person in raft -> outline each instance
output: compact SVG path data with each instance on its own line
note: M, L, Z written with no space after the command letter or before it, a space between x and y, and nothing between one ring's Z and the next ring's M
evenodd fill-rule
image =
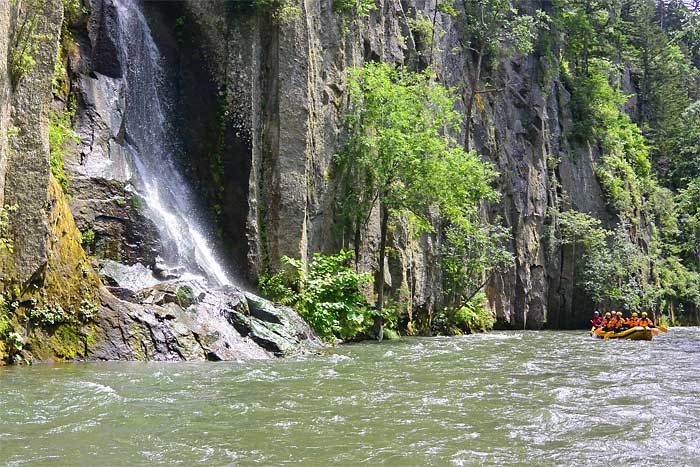
M632 328L636 326L639 326L639 320L638 316L639 316L635 310L630 317L625 320L625 326L627 326L627 328Z
M623 317L622 312L617 312L613 311L611 312L606 312L605 317L602 321L600 326L606 331L616 331L621 330L625 323L623 322L625 321Z
M616 324L615 329L620 330L624 330L625 326L625 318L623 317L623 313L619 310L616 314L617 320Z
M600 317L600 312L596 311L592 320L593 329L601 328L606 331L619 331L639 326L650 328L654 328L655 326L653 322L648 316L648 312L642 312L640 318L638 312L633 312L630 318L624 318L622 312L606 312L604 317Z
M648 313L646 312L642 312L641 317L638 321L638 326L642 326L650 328L654 328L655 326L652 320L648 317Z

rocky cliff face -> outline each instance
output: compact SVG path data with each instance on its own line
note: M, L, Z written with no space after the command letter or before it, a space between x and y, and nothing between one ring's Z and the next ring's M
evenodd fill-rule
M353 246L354 238L338 229L337 203L346 182L334 169L333 154L343 145L347 70L370 60L382 60L418 69L431 66L445 86L462 87L468 61L459 48L460 19L437 12L434 0L377 1L377 10L362 18L335 10L331 0L292 1L292 14L280 15L260 2L145 1L143 8L177 101L172 124L181 140L178 161L217 223L218 236L242 283L275 266L282 255L307 258L315 251L330 252ZM89 353L98 358L241 358L262 352L282 354L314 338L289 310L254 315L254 297L235 290L201 290L193 301L186 298L201 286L175 282L166 286L151 282L152 272L162 280L173 276L157 260L163 245L154 224L132 184L134 165L127 150L125 73L129 65L120 49L116 0L91 0L89 12L70 22L71 39L63 46L77 111L73 122L81 141L66 153L65 168L71 178L68 199L73 216L61 223L51 222L53 209L64 201L62 192L52 191L46 130L48 106L65 107L66 102L51 102L51 82L61 26L60 0L54 0L56 8L44 13L41 25L56 39L46 41L37 55L37 69L14 88L7 67L0 67L0 193L5 203L22 206L11 220L16 253L4 256L3 273L24 288L48 270L68 271L49 267L57 225L77 244L81 239L96 268L101 269L109 291L94 282L89 293L102 304L101 319L78 334L87 347L77 349L72 356ZM500 204L483 208L483 215L503 223L513 234L509 247L517 259L513 270L492 278L487 287L489 304L502 325L520 328L564 327L578 324L588 312L573 290L574 257L553 242L557 208L571 207L606 218L605 202L593 171L596 151L572 144L566 137L572 125L568 92L542 52L497 63L489 71L489 81L502 92L485 95L475 113L471 146L499 169ZM441 304L440 237L436 233L412 240L400 222L391 229L393 247L385 280L418 321L426 322ZM7 63L7 49L19 13L4 1L0 6L0 63ZM378 219L371 219L375 229L359 244L360 263L366 271L377 268ZM439 31L432 44L411 33L408 20L419 15L434 19ZM60 263L91 270L83 253L70 248L71 258ZM218 310L206 326L196 316L212 312L208 307ZM527 10L547 7L536 0L520 3Z
M0 201L4 201L9 224L2 226L3 243L0 312L0 362L63 359L234 360L289 355L321 346L313 332L292 309L277 306L234 287L213 288L195 278L175 280L155 260L163 248L156 227L132 186L133 161L126 150L124 72L125 65L115 39L115 3L94 1L90 16L77 15L64 23L62 0L53 0L42 6L23 2L0 4L0 139ZM59 115L77 110L73 123L80 137L61 141L62 166L68 175L68 188L61 187L50 170L49 129L66 131L49 122L49 112ZM17 77L11 57L18 47L17 36L27 18L37 18L28 50L35 65ZM70 93L55 88L64 64L69 66ZM91 264L83 248L95 256Z
M459 48L460 20L435 11L435 1L380 1L378 10L361 19L335 11L330 0L301 1L298 14L283 21L261 8L246 8L211 2L188 1L184 22L202 31L203 41L198 44L228 110L251 140L247 156L251 159L248 231L250 268L254 276L282 255L306 258L314 251L330 252L351 242L334 229L336 196L342 196L342 181L335 177L332 156L343 143L343 120L346 103L345 74L348 68L377 59L418 68L430 65L444 84L458 88L463 84L467 60ZM568 91L542 55L534 54L500 63L490 72L489 80L503 92L485 95L475 117L472 146L499 169L498 190L503 194L501 202L484 213L492 219L501 218L512 232L511 250L517 259L511 272L497 276L488 285L489 303L502 325L524 328L576 326L588 312L582 302L574 303L573 276L574 259L551 241L557 223L552 209L570 207L606 218L605 202L593 171L594 151L573 145L565 138L572 125ZM406 238L400 225L395 227L393 241L396 254L390 259L388 278L395 295L409 302L418 314L430 314L440 303L441 274L436 266L440 239L430 234L415 242ZM431 47L410 36L407 19L420 15L435 19L439 31ZM376 268L376 235L363 240L361 260L365 268ZM547 7L535 1L520 2L525 10Z
M0 80L2 99L0 103L0 132L2 136L0 143L0 172L3 176L3 200L5 205L18 206L12 216L10 228L14 242L14 253L11 258L3 258L8 262L3 270L11 270L18 281L25 282L45 266L49 258L47 240L50 234L46 211L49 200L49 183L50 179L48 137L48 103L58 42L54 40L42 41L35 54L36 65L33 72L16 83L12 80L9 54L14 49L12 30L19 21L21 10L9 2L3 2L0 13L6 28L0 29L0 45L5 55ZM60 36L60 26L63 13L61 1L55 0L47 3L37 27L36 34L56 37Z

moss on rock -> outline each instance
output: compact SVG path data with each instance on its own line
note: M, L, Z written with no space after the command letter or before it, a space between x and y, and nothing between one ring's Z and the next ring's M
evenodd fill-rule
M5 313L7 319L16 330L21 323L29 323L24 350L32 357L39 360L64 360L85 357L94 341L91 329L87 322L94 317L94 313L85 314L87 309L93 311L97 306L98 289L102 283L91 267L81 244L81 235L76 226L63 191L57 181L52 177L50 182L48 207L46 212L49 229L47 240L48 260L31 278L28 282L17 287L6 288L5 302L12 301L18 304L10 313ZM51 320L41 320L42 310L61 310L60 316L54 313ZM7 360L9 353L5 344L2 357Z

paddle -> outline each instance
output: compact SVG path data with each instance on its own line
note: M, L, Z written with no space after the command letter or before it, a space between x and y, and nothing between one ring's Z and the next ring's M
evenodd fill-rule
M656 336L658 336L660 334L659 330L652 328L651 327L651 332Z
M604 334L603 339L605 340L610 339L608 338L616 332L614 331L609 331Z
M656 330L657 329L663 332L668 332L668 329L666 327L662 326L658 325L660 326L656 326Z

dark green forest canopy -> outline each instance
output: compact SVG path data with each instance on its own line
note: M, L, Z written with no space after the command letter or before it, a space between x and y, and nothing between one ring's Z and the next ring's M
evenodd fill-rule
M551 19L551 28L540 36L542 42L563 44L558 56L553 57L572 96L572 111L575 123L573 138L584 144L593 144L599 152L595 170L617 223L608 230L592 226L585 216L567 215L560 218L563 242L584 250L578 283L595 301L633 309L650 308L665 312L674 318L685 313L696 314L700 301L700 257L698 253L698 225L700 202L697 190L700 162L700 6L698 1L610 0L554 0L544 4Z

